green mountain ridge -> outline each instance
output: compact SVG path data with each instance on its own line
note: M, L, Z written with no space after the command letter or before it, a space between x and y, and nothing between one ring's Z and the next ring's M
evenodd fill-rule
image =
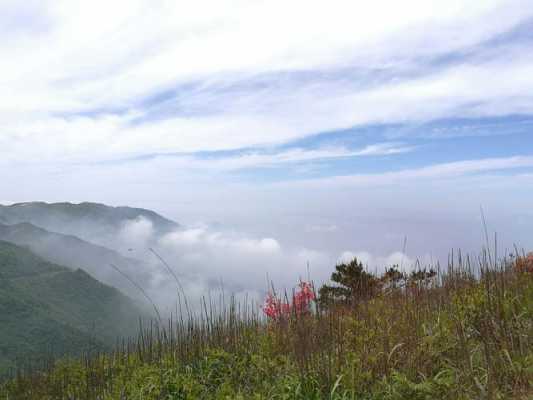
M135 220L141 217L151 221L155 234L164 234L179 228L179 224L164 217L153 211L141 208L125 207L113 207L98 203L83 202L78 204L65 202L59 203L31 202L8 205L0 205L0 222L7 224L17 224L27 222L47 230L59 233L74 235L87 240L87 236L96 237L100 235L116 235L123 227L124 221Z
M50 353L57 355L78 355L85 351L110 348L118 338L135 334L138 327L138 319L142 314L132 301L117 290L101 283L80 269L74 270L48 262L25 248L0 240L0 373L15 365L17 359L27 359Z
M67 235L51 232L27 222L17 224L7 225L0 223L0 240L29 248L32 252L53 263L70 267L74 269L81 268L100 281L113 286L132 296L136 294L130 284L121 277L117 280L116 272L109 265L113 264L118 266L125 271L135 271L138 276L143 273L143 265L139 260L122 256L117 252L102 246L87 242L73 235Z

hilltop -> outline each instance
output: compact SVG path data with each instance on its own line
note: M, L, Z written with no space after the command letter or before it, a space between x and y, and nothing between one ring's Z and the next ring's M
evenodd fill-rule
M10 206L0 205L0 222L7 224L16 224L26 222L50 231L79 237L79 238L101 244L103 238L112 238L120 233L125 221L143 218L151 222L155 234L163 234L179 228L179 224L164 217L153 211L141 208L123 207L114 207L98 203L85 202L77 204L65 202L59 203L33 202L11 204Z

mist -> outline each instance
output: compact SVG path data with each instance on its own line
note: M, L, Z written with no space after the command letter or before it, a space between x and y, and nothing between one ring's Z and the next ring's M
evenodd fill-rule
M302 278L309 276L318 284L328 279L337 262L356 256L372 271L380 271L392 264L401 264L407 271L418 259L422 265L441 263L445 267L450 251L460 249L465 253L478 254L486 243L480 210L483 206L491 243L496 233L500 255L516 246L527 249L533 247L529 227L533 221L529 201L532 182L529 174L471 173L441 168L437 173L412 175L369 174L361 178L316 179L303 181L260 183L231 183L211 174L171 175L167 159L164 169L158 160L120 166L93 167L89 170L69 170L62 173L59 180L43 175L42 199L49 201L75 200L79 197L113 205L129 205L151 209L180 224L161 227L153 217L136 212L109 220L84 217L69 220L43 212L32 222L47 230L77 237L115 252L115 256L95 257L90 250L82 258L60 246L43 243L33 247L56 262L84 269L103 282L116 287L132 297L142 298L134 287L108 265L112 261L143 287L164 310L175 309L177 287L168 271L149 250L154 248L168 263L179 278L192 303L198 303L201 296L220 289L261 300L271 281L277 286L290 289ZM11 202L35 198L26 187L9 185ZM150 182L150 190L141 190L138 181Z
M349 250L337 253L287 243L275 237L254 235L218 224L197 223L186 226L175 224L175 229L162 229L158 222L145 212L133 218L116 220L113 224L96 225L94 219L58 212L55 216L48 209L60 207L99 208L95 205L19 205L5 208L4 218L11 219L11 225L1 225L0 239L27 246L36 253L55 263L85 270L100 281L117 288L140 303L147 303L142 292L134 285L139 285L156 304L163 314L175 312L179 296L185 295L192 309L199 308L202 298L221 294L260 303L271 286L275 285L278 290L291 290L301 280L311 280L319 284L326 281L336 264L357 257L370 268L384 268L393 264L400 264L409 270L414 260L398 251L384 255L373 255L366 251L353 252ZM19 210L25 207L40 207L39 214L24 212ZM167 264L178 278L178 283L163 262ZM326 232L332 232L333 228L327 227ZM322 228L314 227L315 231Z

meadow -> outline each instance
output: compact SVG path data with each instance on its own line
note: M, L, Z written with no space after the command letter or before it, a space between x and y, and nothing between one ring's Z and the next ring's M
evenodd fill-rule
M231 299L205 299L201 312L193 313L178 292L181 313L166 322L143 323L137 338L118 341L113 352L90 353L78 358L51 360L16 370L0 387L0 399L221 399L318 399L344 400L353 399L421 400L452 399L533 399L533 256L515 253L497 261L489 252L485 252L475 259L459 255L452 256L447 268L431 270L419 268L407 275L392 267L379 277L360 269L357 261L338 266L332 277L336 284L316 291L311 282L302 282L291 292L276 293L273 289L263 309Z

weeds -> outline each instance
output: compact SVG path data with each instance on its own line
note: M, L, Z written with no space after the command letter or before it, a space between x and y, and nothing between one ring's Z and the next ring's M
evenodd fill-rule
M231 300L214 311L212 302L204 301L202 314L194 316L188 309L164 325L157 323L142 325L137 340L120 342L112 353L88 355L81 359L64 359L49 363L44 371L19 371L0 388L0 397L13 399L370 399L525 399L532 395L533 379L533 274L530 268L532 256L519 256L497 262L483 254L474 266L470 259L459 255L452 259L446 272L421 270L407 278L388 271L388 277L375 293L355 301L323 304L316 302L316 308L308 312L292 312L288 301L271 301L269 311L275 318L267 319L254 307ZM304 285L306 311L311 299L310 288ZM285 318L277 318L279 310Z

